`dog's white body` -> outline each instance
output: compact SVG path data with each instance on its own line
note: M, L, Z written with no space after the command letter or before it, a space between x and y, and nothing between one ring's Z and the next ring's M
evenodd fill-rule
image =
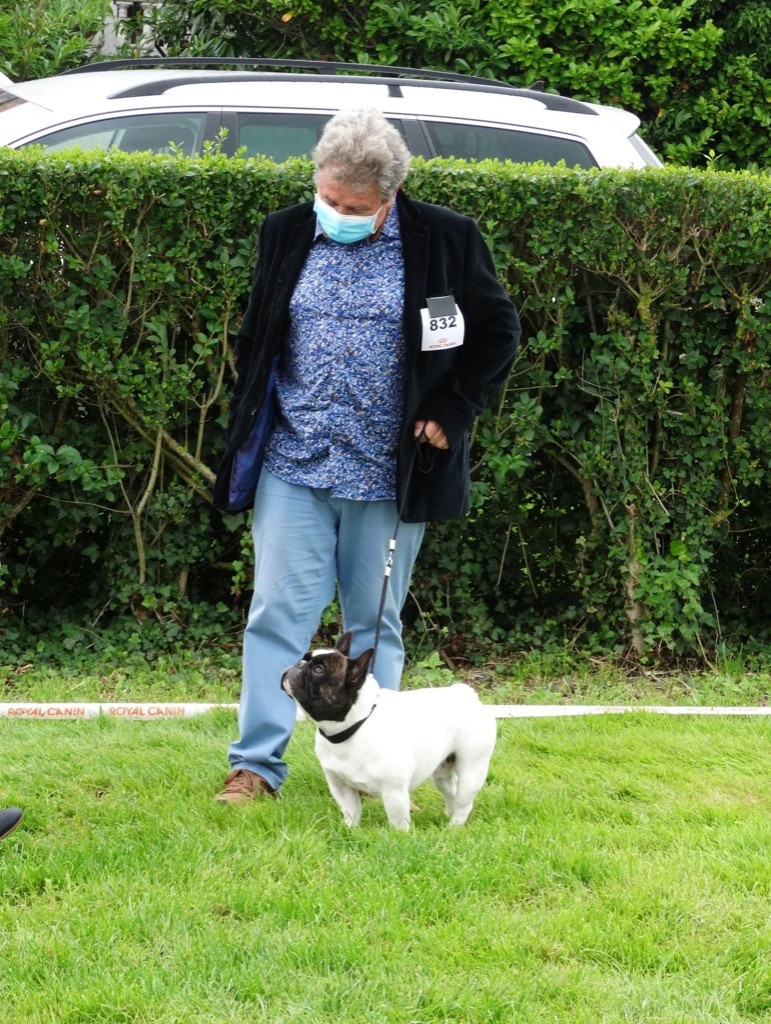
M465 684L398 692L381 688L370 674L359 692L357 700L343 722L318 722L315 750L333 796L340 807L347 825L358 826L361 816L361 792L381 798L391 825L407 831L410 824L410 791L430 777L444 796L445 808L453 826L466 822L477 794L485 782L497 735L495 715L481 703L473 690ZM333 735L366 718L356 733L341 743L333 743L321 733Z

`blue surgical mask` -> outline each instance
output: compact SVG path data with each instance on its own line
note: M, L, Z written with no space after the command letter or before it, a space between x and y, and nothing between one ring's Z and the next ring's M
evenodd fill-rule
M382 207L374 214L370 216L347 215L341 214L323 200L317 193L314 200L314 209L320 226L324 234L333 241L348 244L364 240L374 233L376 221Z

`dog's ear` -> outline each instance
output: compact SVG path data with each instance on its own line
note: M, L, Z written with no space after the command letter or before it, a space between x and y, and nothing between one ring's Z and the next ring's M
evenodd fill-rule
M358 658L350 660L347 668L346 677L346 688L350 691L356 691L360 689L366 679L368 671L374 652L374 648L370 648L362 653Z
M338 640L335 649L347 657L349 656L352 636L352 631L346 631Z

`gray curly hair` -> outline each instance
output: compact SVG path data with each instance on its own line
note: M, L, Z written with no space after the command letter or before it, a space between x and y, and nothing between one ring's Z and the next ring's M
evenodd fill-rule
M366 189L374 183L385 201L404 180L408 172L411 155L400 134L378 109L340 111L327 122L313 154L315 165L314 182L321 171L329 172L338 180L356 189Z

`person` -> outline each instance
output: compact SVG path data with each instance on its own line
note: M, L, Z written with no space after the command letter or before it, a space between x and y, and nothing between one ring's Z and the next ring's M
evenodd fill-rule
M9 835L19 824L23 817L23 811L18 808L10 808L0 809L0 840Z
M238 738L227 752L231 770L215 800L230 804L277 794L287 775L284 753L295 723L295 704L280 688L281 673L306 652L337 587L344 628L353 632L352 658L373 647L389 543L400 514L398 537L380 629L375 676L382 687L399 688L404 659L401 613L426 523L463 517L469 509L469 429L491 394L507 379L521 333L517 312L497 278L492 259L475 221L441 206L409 200L402 187L412 158L398 131L377 110L340 111L327 122L314 153L316 198L266 216L259 234L259 253L246 312L236 340L236 384L232 395L225 450L214 487L214 506L231 511L253 507L254 589L243 640L243 669ZM420 466L409 472L414 452L421 454Z

